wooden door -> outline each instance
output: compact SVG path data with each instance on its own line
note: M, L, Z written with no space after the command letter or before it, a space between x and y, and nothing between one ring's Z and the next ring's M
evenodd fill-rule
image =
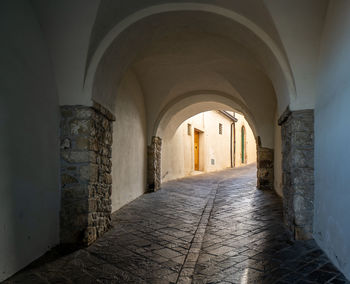
M199 132L195 130L194 133L194 167L195 171L199 171Z

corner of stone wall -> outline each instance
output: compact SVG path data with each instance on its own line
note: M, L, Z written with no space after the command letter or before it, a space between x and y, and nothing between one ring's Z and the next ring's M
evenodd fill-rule
M112 181L111 174L112 162L111 164L112 144L112 123L114 116L101 106L94 102L94 107L78 106L61 106L61 123L60 127L61 131L61 149L60 153L61 157L61 186L62 190L60 220L60 238L61 244L73 244L79 246L84 246L89 245L111 227L111 187Z
M283 159L282 163L283 177L283 189L284 219L285 223L293 234L295 239L300 240L312 239L313 228L314 194L314 111L310 110L290 111L288 107L279 120L279 124L282 132L282 153Z
M151 145L148 146L148 153L147 178L147 191L149 192L153 192L159 190L161 185L161 151L162 139L159 137L153 136L152 138Z
M274 153L273 149L261 147L259 144L257 147L257 187L262 190L273 190L274 186Z

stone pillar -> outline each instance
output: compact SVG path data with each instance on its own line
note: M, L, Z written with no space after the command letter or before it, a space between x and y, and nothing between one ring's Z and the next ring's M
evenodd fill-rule
M266 148L259 146L257 146L257 187L262 190L272 190L274 186L274 153L273 149Z
M283 191L284 213L284 219L286 224L293 234L295 239L300 240L311 239L313 230L313 212L314 208L313 204L314 196L314 115L313 110L290 111L288 108L278 121L281 126L282 136L282 152L283 160L282 164L283 176Z
M148 159L147 180L147 187L150 192L159 190L160 189L161 181L161 149L162 141L160 137L155 137L155 135L152 139L151 144L148 148Z
M62 244L71 244L79 246L84 246L89 245L111 227L111 187L112 181L111 177L112 123L115 117L97 103L93 107L79 106L61 106L61 153L61 183L62 193L61 197L60 232L60 239Z

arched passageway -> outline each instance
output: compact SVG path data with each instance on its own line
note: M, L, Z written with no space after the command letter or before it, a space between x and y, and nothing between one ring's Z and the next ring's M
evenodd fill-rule
M97 160L87 160L87 178L84 170L80 170L78 178L73 174L78 184L88 182L95 184L95 189L88 188L87 192L100 191L99 195L91 201L93 205L88 207L89 216L97 216L81 226L75 226L75 234L72 239L71 220L67 217L72 215L71 207L66 208L64 204L72 204L71 197L64 198L61 237L69 242L79 239L83 231L83 242L90 243L109 228L109 212L117 210L149 189L157 190L161 183L161 134L165 127L174 127L176 123L168 124L176 115L181 119L210 108L221 109L223 105L235 109L245 115L252 129L257 142L258 189L275 189L282 193L282 171L274 169L274 159L281 166L280 138L275 135L278 114L285 104L293 100L294 92L294 83L282 49L278 49L275 42L250 22L222 10L211 10L211 6L181 6L177 8L164 6L151 7L116 25L105 37L98 46L91 46L89 66L86 71L85 94L93 101L95 107L90 118L95 129L89 132L97 142L86 151L95 151ZM68 132L74 132L74 125L70 124L72 120L79 120L80 112L68 107L62 111ZM73 175L70 170L78 161L71 161L63 156L62 171L69 177ZM87 137L83 130L80 137L68 137L74 146L80 145L77 141ZM293 202L288 207L290 219L294 218L294 210ZM65 155L71 157L76 149L71 148ZM70 186L71 181L68 177L64 186ZM289 227L294 230L292 220ZM103 19L97 18L96 25ZM112 164L123 166L111 167ZM79 124L80 129L86 125ZM115 116L115 124L111 123Z
M192 116L184 121L174 131L168 126L163 133L162 138L161 169L161 181L163 182L192 175L196 175L202 173L219 171L229 168L233 168L248 165L246 164L256 163L256 155L257 150L255 137L243 115L227 108L224 110L209 110ZM248 136L246 142L247 149L246 158L242 163L240 156L241 140L241 133L239 132L242 126L247 127L247 132ZM169 124L176 120L175 116Z
M349 43L348 38L350 5L345 1L310 0L306 1L241 1L221 0L211 4L206 0L181 0L171 3L167 0L63 1L15 1L5 0L0 3L2 45L1 50L1 128L3 135L0 149L3 157L0 174L2 183L1 209L0 280L4 279L59 242L72 244L89 245L110 228L111 214L145 193L147 186L147 176L156 161L152 156L162 138L160 129L171 130L171 122L166 129L162 121L175 119L176 114L188 111L191 104L219 103L232 107L247 117L257 140L258 188L273 188L284 200L284 220L295 239L315 238L337 265L349 275L349 229L346 210L349 199L347 192L348 177L346 164L349 157L346 145L348 138L348 95ZM245 162L245 149L240 149L239 162ZM331 148L328 137L339 137Z
M48 0L19 1L3 0L0 4L0 31L2 40L0 57L1 137L0 259L0 282L58 243L88 246L110 228L111 215L147 191L147 176L156 161L153 157L162 138L157 129L165 129L162 121L170 121L192 104L214 103L232 107L247 117L257 140L258 188L273 188L283 199L284 221L296 239L315 238L335 264L350 277L350 229L347 218L350 199L348 191L349 130L349 51L350 1L311 0L305 1L278 1L260 0L238 1L179 0L171 3L167 0L62 1ZM329 137L339 138L330 143Z
M149 148L148 181L148 188L151 190L156 190L160 188L162 181L186 176L195 170L192 159L195 159L195 153L191 149L192 142L203 145L197 154L197 162L200 155L201 162L196 166L197 171L203 171L216 170L231 166L245 164L246 162L241 163L238 149L237 151L238 157L234 153L236 145L235 136L241 137L241 134L237 135L234 131L237 119L232 117L225 129L226 141L222 147L227 148L226 151L216 149L215 143L210 141L215 137L216 131L210 130L210 125L216 129L212 121L204 121L204 113L215 110L225 110L235 112L239 109L250 115L247 108L241 106L240 101L233 99L227 94L223 93L206 91L208 95L204 91L185 94L167 105L160 114L155 125L152 144ZM253 124L254 118L248 116L246 122L251 134L253 157L256 157L257 146L256 141L258 136L255 125ZM183 123L199 114L203 112L201 123L197 122L197 128L192 130L194 126L190 124L184 126ZM216 164L215 152L219 156L226 155L226 158L222 157L226 162L221 162L221 167ZM265 174L265 176L258 175L260 185L263 178L271 178L270 186L272 189L272 182L273 174L271 171L269 177ZM200 141L191 141L192 132L197 135ZM222 135L222 127L224 126L219 124L218 133ZM210 143L214 148L209 151L207 148ZM265 170L258 166L258 174ZM183 135L184 128L187 127L187 134ZM210 119L219 119L212 115ZM242 145L238 140L237 145ZM252 157L251 162L256 160ZM231 131L231 138L229 134ZM207 137L211 135L214 137Z

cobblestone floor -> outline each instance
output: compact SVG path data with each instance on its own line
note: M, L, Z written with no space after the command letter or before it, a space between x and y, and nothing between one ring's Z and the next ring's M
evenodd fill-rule
M169 182L163 185L162 190L155 193L145 195L132 202L113 215L113 228L90 247L75 252L46 263L40 262L25 269L4 283L191 283L322 283L348 283L317 246L313 241L301 242L290 241L289 236L282 224L282 215L281 200L273 193L255 189L256 175L254 165L242 168L197 176Z

